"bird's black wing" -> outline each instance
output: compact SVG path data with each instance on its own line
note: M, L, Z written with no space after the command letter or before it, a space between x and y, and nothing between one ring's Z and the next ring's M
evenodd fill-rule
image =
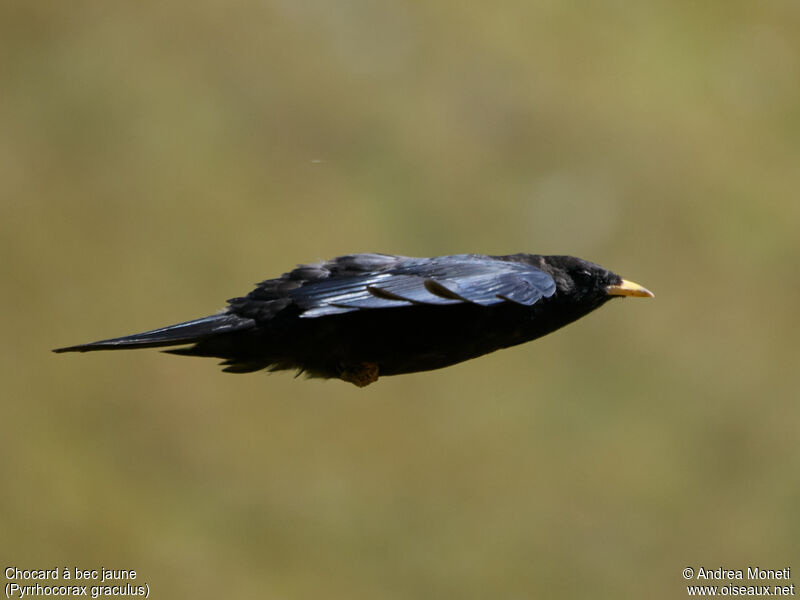
M306 281L287 292L292 302L302 310L301 317L312 318L361 310L407 306L415 304L443 305L467 302L487 306L503 302L510 302L530 306L543 297L550 297L555 291L555 282L549 274L529 264L508 261L481 255L458 255L433 258L415 258L379 255L355 255L327 263L324 268L329 272L328 277ZM357 266L338 269L336 261L353 261ZM366 256L366 262L357 260Z

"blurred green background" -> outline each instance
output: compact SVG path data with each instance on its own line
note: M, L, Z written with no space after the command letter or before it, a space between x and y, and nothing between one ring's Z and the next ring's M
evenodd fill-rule
M120 3L7 0L0 7L0 367L2 371L0 541L1 566L136 569L156 598L401 599L685 597L684 566L800 568L799 336L800 326L800 3L788 1L524 2L213 1ZM362 250L424 256L465 252L574 254L600 263L654 290L655 301L617 301L551 337L439 371L384 379L364 390L338 381L295 380L288 374L228 376L210 360L169 357L155 351L55 356L51 348L158 327L213 312L257 282L304 263Z

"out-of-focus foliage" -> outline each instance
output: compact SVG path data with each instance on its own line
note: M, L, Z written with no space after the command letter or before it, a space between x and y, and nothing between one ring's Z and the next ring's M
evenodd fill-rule
M379 598L682 597L684 566L796 568L800 530L798 351L800 285L800 4L793 0L687 2L327 2L323 1L63 2L7 0L0 7L0 366L2 370L0 524L2 567L135 568L159 598ZM417 254L534 252L575 254L598 262L654 290L654 301L617 301L554 336L447 369L383 380L363 390L344 383L294 380L289 374L233 376L220 373L212 361L164 356L154 351L55 356L52 347L129 333L211 313L255 282L307 262L358 250Z

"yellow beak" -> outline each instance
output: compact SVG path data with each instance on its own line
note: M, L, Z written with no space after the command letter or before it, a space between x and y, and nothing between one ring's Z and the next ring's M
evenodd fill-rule
M620 296L643 297L653 298L654 294L639 284L623 279L620 284L607 286L606 289L607 294L614 296Z

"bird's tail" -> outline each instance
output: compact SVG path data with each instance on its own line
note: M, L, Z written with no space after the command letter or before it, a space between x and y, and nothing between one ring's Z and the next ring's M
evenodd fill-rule
M194 343L222 334L249 329L254 326L253 320L228 313L221 313L141 333L84 344L55 349L54 352L79 352L169 346Z

